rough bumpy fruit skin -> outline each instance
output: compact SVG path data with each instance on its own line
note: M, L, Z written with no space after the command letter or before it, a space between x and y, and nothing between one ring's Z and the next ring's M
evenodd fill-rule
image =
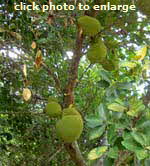
M56 123L56 132L57 134L64 142L69 143L76 141L80 136L82 132L83 128L83 122L80 116L76 115L69 115L67 116L63 116L63 118Z
M46 106L45 111L49 116L50 117L58 117L62 115L62 113L61 106L56 102L49 102Z
M78 20L78 25L82 28L83 32L84 35L93 36L97 34L101 29L102 28L100 22L96 19L92 17L88 16L81 16Z
M49 97L48 98L48 103L53 102L58 102L57 98L51 96Z
M77 115L81 116L79 112L74 108L67 108L63 109L63 116L72 115Z
M137 6L141 13L144 13L142 14L147 15L147 17L150 17L150 1L148 0L138 0L137 2Z
M104 43L102 43L104 42L100 40L96 43L92 44L87 53L87 57L88 59L92 64L99 63L101 64L104 60L106 58L107 50L107 49Z

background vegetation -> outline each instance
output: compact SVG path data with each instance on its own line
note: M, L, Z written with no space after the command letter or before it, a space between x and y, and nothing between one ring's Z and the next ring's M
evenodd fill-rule
M48 11L44 13L41 11L14 11L14 4L15 0L1 0L0 7L0 69L0 160L2 165L21 166L86 166L84 165L125 166L150 165L149 157L150 155L150 109L149 105L150 99L150 82L149 78L150 62L149 42L150 34L150 23L149 15L144 15L138 7L135 11L124 12L118 11L81 11L77 10L71 11ZM56 97L63 108L73 104L81 113L84 120L84 130L78 142L71 144L65 144L57 138L55 131L55 124L57 119L49 118L43 111L48 101L48 97ZM102 38L107 48L107 56L106 67L104 68L99 64L90 64L86 56L89 44L95 39L81 35L77 23L77 19L84 15L88 15L97 18L100 22L103 28L96 36ZM22 98L23 88L28 88L32 93L31 99L26 101ZM67 1L70 4L77 5L78 2L85 3L91 6L95 4L99 4L103 1L79 1ZM137 0L123 0L119 3L128 4L134 3L137 4ZM48 0L36 1L37 4L48 4ZM66 2L61 0L57 1L53 0L56 5Z

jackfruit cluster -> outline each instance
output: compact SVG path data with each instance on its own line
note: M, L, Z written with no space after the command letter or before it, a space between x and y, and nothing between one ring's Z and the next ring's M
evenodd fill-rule
M102 28L102 27L99 21L95 18L88 16L81 16L78 20L78 25L82 28L83 32L83 34L89 36L93 36L97 34Z
M60 137L64 142L69 143L76 141L80 136L82 132L83 128L83 121L81 116L79 112L74 108L67 108L63 110L63 114L62 119L59 120L56 124L56 132L59 138Z
M150 16L150 1L148 0L138 0L137 2L137 6L141 13L148 16L149 18Z
M52 118L53 117L58 117L62 115L62 110L60 104L54 101L52 101L48 102L48 104L46 106L45 111L47 115L48 113L48 116Z
M98 40L97 42L92 44L90 48L88 49L87 56L88 60L93 64L97 63L101 63L100 64L105 60L107 52L107 49L103 41L102 40Z

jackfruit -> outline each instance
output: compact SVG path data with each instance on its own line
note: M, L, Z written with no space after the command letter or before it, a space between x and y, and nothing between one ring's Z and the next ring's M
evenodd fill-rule
M76 141L80 136L82 132L83 128L83 122L80 116L78 115L66 115L68 116L63 116L63 118L56 123L56 132L59 138L60 137L64 142L69 143Z
M48 103L51 102L58 102L57 98L53 97L54 96L49 96L48 99Z
M88 16L81 16L78 20L78 25L82 28L83 32L84 35L93 36L97 34L102 28L102 27L99 21L95 18Z
M60 104L59 104L56 102L49 102L46 106L45 111L49 116L50 117L58 117L62 115L62 112Z
M93 44L92 44L87 53L87 57L88 59L92 64L99 63L101 64L105 59L107 53L107 49L105 45L102 40L98 40L98 42L97 42Z
M141 13L149 17L150 17L150 1L148 0L138 0L137 2L137 6Z
M63 116L72 115L77 115L81 116L79 112L74 108L67 108L63 109Z

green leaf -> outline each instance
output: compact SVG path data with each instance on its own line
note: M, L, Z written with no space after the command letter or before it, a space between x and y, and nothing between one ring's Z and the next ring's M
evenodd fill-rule
M102 121L103 120L106 121L107 119L106 114L106 110L104 110L104 105L102 104L100 104L98 108L98 115Z
M127 67L132 68L136 67L137 64L134 62L126 61L122 63L121 62L121 67Z
M138 117L139 112L140 112L145 109L145 106L143 104L138 107L132 109L132 108L126 113L130 116L136 117L137 115Z
M127 112L127 115L134 117L138 116L138 112L135 110L131 110Z
M150 166L150 158L149 158L145 160L145 166Z
M146 55L147 51L147 46L145 46L143 47L135 53L138 54L133 58L136 60L143 60Z
M144 121L142 124L138 125L138 128L150 128L150 120L146 120L148 121Z
M108 130L107 135L109 145L110 143L112 146L117 138L117 134L115 130L115 125L111 125Z
M111 83L111 80L110 75L107 71L101 70L100 73L100 77L101 75L102 79L110 83Z
M135 141L136 141L142 145L145 146L148 141L147 140L146 135L145 135L141 133L139 133L135 131L131 132L131 134Z
M109 148L106 146L100 146L102 147L95 148L90 151L88 155L88 159L90 160L94 160L101 157L107 150Z
M138 159L138 160L142 160L148 157L149 156L147 150L141 149L142 150L138 150L135 152Z
M145 108L145 107L142 101L135 98L133 98L132 100L131 98L129 110L127 113L127 115L134 117L138 116L139 112L143 111Z
M37 39L37 43L42 44L47 43L47 39L46 38L42 38L38 40Z
M108 104L108 109L113 110L111 111L122 112L127 109L127 108L117 103L113 103L109 105Z
M124 147L129 150L135 152L138 150L141 150L143 148L141 147L135 142L133 138L130 137L130 139L127 139L121 142Z
M86 118L87 124L88 127L93 128L100 126L104 123L103 122L99 117L95 116L88 118Z
M101 126L103 127L99 127L95 129L94 129L90 132L89 139L91 140L95 139L99 137L103 134L105 130L105 126Z
M118 154L119 150L118 152L118 147L112 147L114 148L110 148L107 154L107 156L111 158L116 158L114 159L118 158Z
M98 82L99 87L102 88L108 88L110 84L109 85L108 81L102 80Z
M124 147L129 150L135 152L138 150L144 149L142 147L142 145L141 147L139 143L136 142L138 141L135 141L131 133L133 132L125 132L124 131L123 136L124 141L121 142Z
M117 82L116 87L118 87L118 89L122 89L129 90L132 88L132 83L125 82L123 83L118 83Z

